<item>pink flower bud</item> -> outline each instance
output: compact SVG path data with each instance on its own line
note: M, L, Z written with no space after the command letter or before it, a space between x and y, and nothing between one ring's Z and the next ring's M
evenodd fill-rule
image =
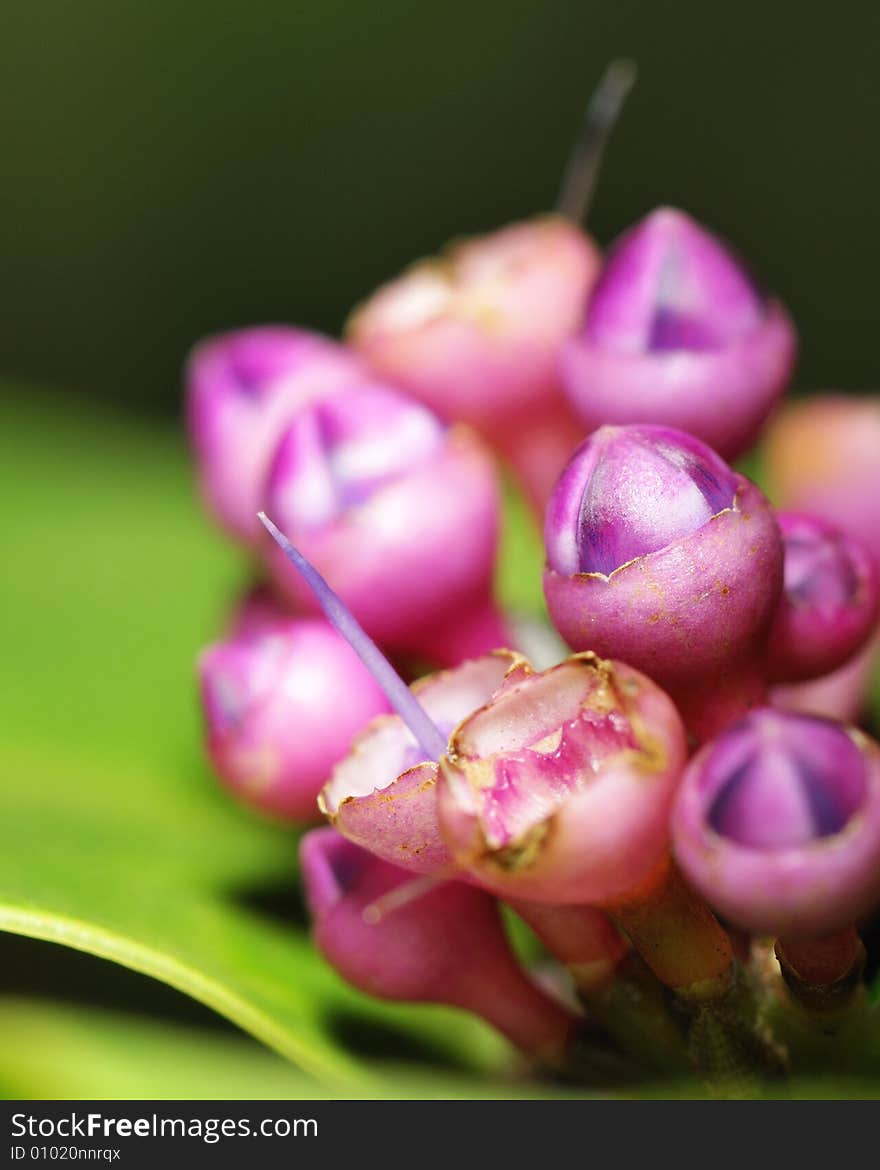
M660 423L691 432L730 459L751 445L766 417L789 381L796 355L796 334L781 303L764 299L734 255L721 242L682 212L661 207L624 234L610 251L589 302L584 331L565 345L562 364L563 377L572 405L588 430L606 423Z
M492 607L491 592L499 525L498 487L493 461L477 437L465 428L446 428L433 413L392 390L376 386L365 386L315 401L298 411L283 433L268 477L266 493L268 510L325 577L371 636L393 649L421 653L445 662L505 644L509 635ZM267 563L278 590L296 605L314 610L318 604L279 548L267 541Z
M321 809L341 834L375 854L410 871L420 873L444 873L450 869L450 855L438 828L435 791L438 773L438 759L429 757L398 715L379 718L357 738L349 755L338 764L318 799ZM411 689L419 704L446 737L465 717L484 705L500 688L526 675L531 670L523 658L509 652L499 652L465 663L455 669L431 675L414 684Z
M323 620L274 616L265 604L258 614L250 607L233 635L205 649L197 660L208 755L220 778L248 804L275 815L303 820L318 819L317 794L334 766L348 752L352 739L373 717L389 709L384 694L350 646Z
M263 502L261 492L269 462L281 429L294 410L313 395L365 378L357 358L343 347L316 333L283 326L263 326L216 336L203 341L191 352L186 371L188 424L191 439L196 455L203 496L210 510L231 534L248 543L254 543L261 531L256 514Z
M575 1022L572 1016L538 989L521 970L507 943L494 899L478 889L455 882L444 883L382 911L381 905L412 880L410 875L357 847L329 828L311 831L301 843L301 862L308 900L315 920L314 937L319 950L340 975L366 994L397 1001L426 1002L459 1006L482 1017L528 1055L551 1064L560 1063Z
M688 725L698 736L723 723L734 709L764 697L758 668L769 625L782 588L783 544L769 503L752 483L728 467L709 447L685 433L658 426L601 427L576 451L555 488L545 523L547 559L543 587L553 624L574 650L589 650L626 661L658 681L684 708Z
M539 902L602 905L623 900L655 874L667 855L669 808L686 753L683 726L669 698L647 678L621 664L602 661L590 654L575 657L546 671L510 681L455 729L440 767L436 802L441 831L458 866L502 897Z
M877 502L880 491L880 394L862 398L834 395L817 396L786 406L769 428L764 450L764 462L774 497L783 507L802 509L826 520L859 539L869 548L876 562L880 567L880 526L877 519Z
M784 588L770 633L766 662L769 677L777 681L793 681L816 678L843 665L869 639L880 609L880 583L869 552L861 543L834 526L806 513L778 512L777 517L785 544Z
M543 502L569 453L583 433L564 400L557 367L560 346L579 323L599 264L597 249L576 225L561 218L549 217L516 224L486 236L453 244L442 257L420 262L378 292L352 315L347 337L372 368L438 412L444 419L467 421L510 460L535 499Z
M750 932L790 936L825 934L846 927L880 899L880 747L857 730L822 719L764 708L753 712L699 751L687 768L674 809L672 826L675 854L685 874L719 912Z

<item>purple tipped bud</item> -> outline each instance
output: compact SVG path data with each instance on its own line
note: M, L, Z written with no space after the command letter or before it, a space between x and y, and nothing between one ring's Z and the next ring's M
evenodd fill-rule
M251 544L260 533L255 514L262 503L262 489L269 462L284 423L296 409L313 396L365 379L357 358L340 345L309 331L281 326L263 326L209 338L194 349L187 364L187 403L190 437L196 453L203 495L211 511L232 534Z
M749 931L787 936L825 933L845 927L880 898L880 747L859 732L823 719L765 708L753 712L700 751L687 768L672 817L675 854L684 872L716 909Z
M545 532L548 563L558 573L600 573L607 576L627 563L698 531L716 514L733 507L740 479L714 452L692 437L664 427L601 427L572 458L553 495Z
M351 648L329 625L318 619L272 618L264 606L256 622L250 608L235 634L201 652L198 667L208 755L220 778L248 804L278 816L312 821L318 818L317 795L336 763L345 756L355 735L375 716L389 709L382 691Z
M611 249L589 303L584 331L564 350L563 373L571 401L585 424L591 428L606 423L657 422L689 430L730 458L746 448L785 387L794 361L796 339L791 323L779 303L766 301L737 259L723 243L682 212L661 207L623 235Z
M819 518L802 513L780 511L777 515L783 537L785 550L784 589L774 621L768 647L767 666L770 677L777 681L795 681L818 677L839 668L870 639L880 605L880 583L869 551L860 542Z
M782 542L770 506L755 486L727 466L714 452L692 436L663 426L601 427L576 451L553 492L545 524L547 556L544 585L549 611L556 628L574 650L591 650L626 661L658 681L688 708L693 697L707 696L707 682L718 695L738 689L745 668L754 672L782 586Z
M439 884L407 900L406 887L412 876L350 843L330 828L311 831L301 843L301 861L307 896L315 918L314 939L325 958L347 981L368 994L389 1000L439 1003L463 1008L483 1017L529 1056L554 1063L563 1055L574 1020L527 979L507 944L495 901L481 890L458 883Z
M318 400L300 410L288 425L277 448L267 484L266 511L327 580L371 637L395 649L435 656L455 640L449 632L489 609L499 522L499 497L494 462L476 437L464 428L446 428L428 409L387 388L362 386L342 395ZM279 591L297 605L313 610L317 602L275 545L268 547L268 566ZM468 653L481 653L507 641L498 621L481 626L489 643L468 645Z
M320 399L294 419L285 432L273 460L270 500L294 530L321 528L351 510L366 505L384 487L394 484L438 453L444 441L444 427L432 412L392 391L373 386L338 399Z
M675 350L718 350L760 324L764 314L762 297L732 253L715 237L683 212L661 207L628 231L611 249L595 289L588 312L585 333L592 342L619 352L648 353Z

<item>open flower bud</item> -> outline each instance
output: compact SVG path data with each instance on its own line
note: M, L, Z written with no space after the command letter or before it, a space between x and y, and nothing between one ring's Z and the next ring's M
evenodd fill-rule
M880 493L880 394L861 398L837 395L816 396L786 406L770 426L764 446L764 464L774 499L783 507L802 509L826 520L859 539L869 548L876 562L880 567L880 524L877 517L878 497Z
M316 569L264 513L260 515L267 532L312 592L324 613L372 672L400 719L369 728L322 794L319 805L347 834L381 857L399 857L407 868L447 877L452 869L511 898L557 903L609 898L613 916L661 980L689 997L717 997L730 985L731 944L709 911L680 880L670 865L666 845L666 811L685 752L684 729L670 700L653 683L627 668L585 654L535 676L524 659L502 651L425 682L421 694L408 686ZM593 848L593 856L582 857L583 836ZM526 881L508 879L525 871ZM452 853L446 852L437 821ZM401 739L401 722L411 737Z
M271 456L283 425L293 412L313 395L365 379L358 359L341 345L310 331L282 326L261 326L217 336L201 342L191 353L186 370L188 422L191 441L196 454L203 496L210 510L233 536L252 544L262 531L255 515L262 503L261 491Z
M763 647L782 586L782 541L770 506L756 486L727 466L712 450L688 434L659 426L606 426L596 431L575 453L553 492L545 523L546 562L544 590L552 622L573 650L591 650L626 661L658 681L684 708L689 728L703 736L727 720L731 712L763 698L764 689L758 668Z
M458 866L502 897L540 902L603 905L621 900L651 878L666 858L669 810L686 753L684 730L669 697L648 679L628 667L586 653L542 672L512 680L456 727L441 765L436 804L441 831Z
M322 619L274 617L265 603L258 614L249 603L236 633L204 650L197 661L208 755L219 776L244 802L274 815L301 820L318 819L317 794L336 764L348 752L352 739L373 717L389 709L384 694L347 642Z
M817 678L842 666L869 639L880 608L880 584L869 552L860 542L829 523L803 512L778 512L777 516L784 542L784 588L769 636L766 665L770 679L789 682Z
M825 934L846 927L880 900L880 747L857 730L822 719L765 708L751 713L698 752L687 768L674 808L672 827L675 855L685 874L719 912L749 932L788 936Z
M506 643L510 639L490 601L499 525L498 485L493 460L475 434L463 427L447 428L431 411L390 389L364 385L345 394L322 398L299 410L281 436L267 482L267 508L332 585L371 637L396 650L415 652L446 664ZM268 567L280 592L297 605L314 610L318 603L276 546L267 542Z
M562 375L570 399L586 430L608 423L659 423L691 432L730 459L748 448L789 380L796 356L796 333L781 303L764 298L728 247L681 211L661 207L625 233L610 250L589 302L584 330L563 348Z
M301 843L301 863L308 901L314 918L314 938L320 951L337 972L357 988L373 996L397 1001L428 1002L461 1007L482 1017L529 1056L550 1064L560 1063L576 1020L532 983L519 966L506 940L495 900L482 890L455 882L444 883L382 911L380 907L411 880L410 875L349 842L332 829L324 828L308 833Z
M436 806L437 759L428 757L398 714L377 718L356 740L349 755L339 762L320 796L319 805L334 826L350 840L409 871L426 874L447 872L452 861L439 831ZM416 682L411 689L418 702L444 736L448 736L461 720L488 702L499 689L530 673L530 668L523 658L510 652L497 652L466 663L452 670L436 673Z
M467 421L510 460L532 495L542 505L569 452L583 434L563 397L558 371L558 349L579 323L599 264L597 248L575 224L559 217L546 217L510 226L489 235L453 244L442 257L422 261L377 292L351 316L347 338L376 372L405 389L446 419Z

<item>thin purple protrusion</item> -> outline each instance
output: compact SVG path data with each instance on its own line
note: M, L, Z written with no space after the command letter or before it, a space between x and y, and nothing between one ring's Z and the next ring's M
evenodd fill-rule
M404 722L428 758L437 762L446 752L448 741L435 724L381 650L365 631L347 607L318 571L263 512L258 512L258 518L291 563L310 587L329 622L346 640L364 664L386 696L393 709Z

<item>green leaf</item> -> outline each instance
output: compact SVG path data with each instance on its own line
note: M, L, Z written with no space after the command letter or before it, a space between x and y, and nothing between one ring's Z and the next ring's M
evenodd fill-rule
M90 415L93 408L21 395L0 401L0 480L4 567L0 616L0 738L5 746L0 830L0 928L92 953L164 981L208 1005L337 1091L369 1092L377 1074L334 1038L334 1021L344 1012L416 1033L471 1067L496 1067L507 1051L478 1023L458 1013L377 1004L343 986L311 948L304 922L273 919L255 894L295 889L296 837L289 829L255 819L223 793L202 762L193 677L193 656L222 626L224 610L247 572L240 556L212 531L195 504L183 439L173 427Z
M327 1095L327 1089L280 1057L247 1039L120 1013L17 998L0 1001L0 1028L5 1040L0 1052L0 1095L15 1099L49 1098L116 1099L312 1099Z
M0 999L0 1030L5 1042L0 1048L0 1097L27 1100L35 1097L88 1099L257 1100L321 1099L333 1095L325 1084L309 1077L250 1039L152 1020L128 1013L60 1004L25 998ZM540 1098L559 1095L557 1090L525 1081L485 1079L416 1065L385 1064L369 1088L355 1087L355 1095L403 1098Z

